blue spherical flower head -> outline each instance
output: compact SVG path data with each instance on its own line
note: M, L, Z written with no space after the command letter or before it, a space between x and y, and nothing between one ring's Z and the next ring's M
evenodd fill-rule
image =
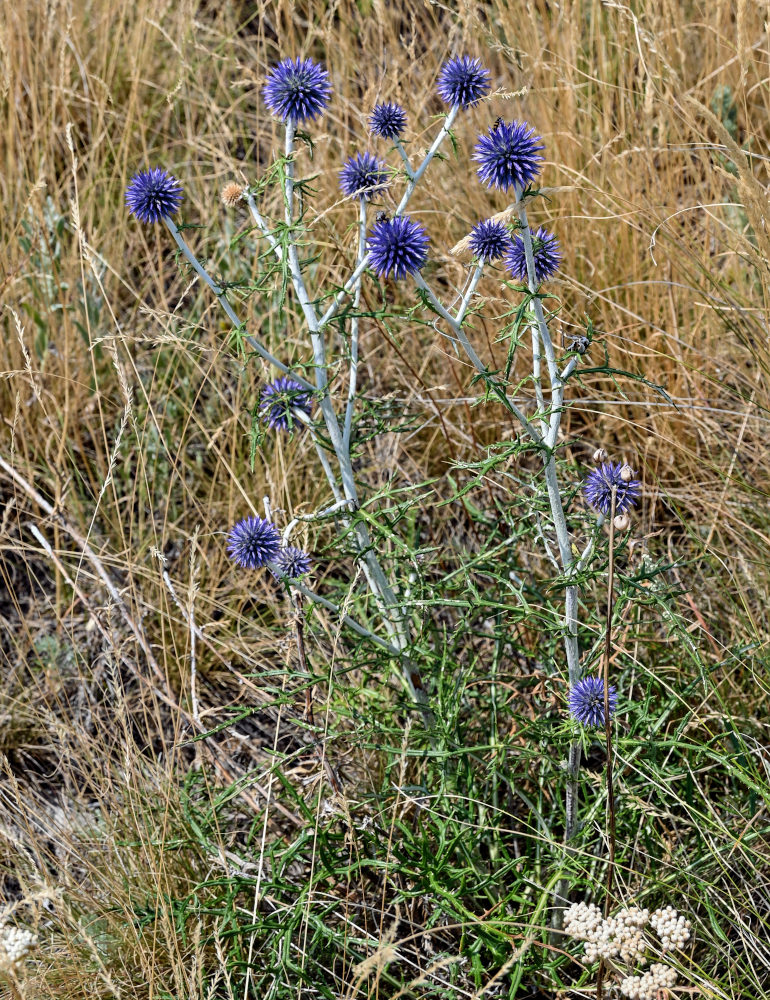
M604 702L604 683L601 678L590 676L579 680L572 688L569 695L569 710L573 717L587 727L599 727L605 725ZM617 704L617 695L616 688L610 684L609 691L609 703L610 717L614 714Z
M538 285L551 277L558 271L562 258L560 245L556 237L541 226L537 231L530 230L535 268L535 280ZM523 282L527 282L528 278L524 240L521 234L516 234L513 239L505 264L515 277Z
M296 579L308 573L312 565L312 561L309 555L302 549L292 546L286 546L280 550L273 561L276 568L284 575L292 579Z
M378 275L388 277L392 275L397 280L420 270L426 262L429 239L423 227L405 215L389 220L384 220L375 224L371 232L367 246L371 266Z
M281 539L279 532L275 525L265 519L255 516L246 518L235 525L230 531L227 538L227 551L229 556L242 567L248 569L256 569L264 566L275 559L280 549Z
M125 193L126 204L128 208L141 222L154 223L176 214L183 196L182 188L178 180L160 166L147 170L140 171L133 177Z
M506 191L513 185L523 189L538 175L543 157L539 155L544 146L532 127L525 122L515 121L509 124L502 121L493 127L488 134L479 137L472 158L479 163L477 170L480 180L488 186Z
M407 118L403 109L397 104L389 102L376 105L371 113L369 120L369 128L372 133L384 138L394 139L401 135L406 128Z
M356 195L368 201L381 192L388 182L388 175L385 163L372 154L366 152L347 159L340 172L340 186L345 196L352 196Z
M507 226L502 222L491 220L486 220L475 225L471 232L469 244L474 256L481 262L490 262L502 257L511 247L511 238Z
M490 91L490 73L482 65L479 59L464 56L448 60L443 66L438 77L437 88L439 95L445 103L466 108L473 106Z
M312 409L312 399L309 392L302 384L288 376L282 376L264 387L260 394L259 408L262 412L262 418L265 424L275 430L289 430L293 423L300 422L292 415L292 410L298 409L310 416Z
M327 71L311 59L297 60L285 59L270 70L263 91L265 101L272 114L284 121L301 122L308 119L315 119L328 105L331 94Z
M608 462L603 464L587 476L584 486L584 496L588 503L603 514L607 515L611 513L613 487L616 488L615 514L621 514L631 508L637 501L640 490L640 482L632 478L624 478L624 470L628 468L619 463Z

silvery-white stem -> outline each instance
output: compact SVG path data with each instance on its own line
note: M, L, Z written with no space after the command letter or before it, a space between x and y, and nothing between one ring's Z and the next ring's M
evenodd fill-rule
M290 119L286 125L285 155L286 159L285 190L286 223L289 233L288 258L294 286L308 325L314 355L317 386L321 393L319 403L333 449L338 460L344 495L355 509L359 503L348 445L343 439L329 393L324 342L320 323L308 297L298 260L296 244L291 238L293 223L294 144L295 122ZM358 520L354 527L354 532L359 548L362 553L364 574L377 603L386 628L400 649L405 649L410 643L402 609L372 549L371 538L365 524ZM423 700L418 694L412 679L412 671L405 666L404 678L413 697L422 707Z
M404 164L407 177L411 180L414 178L414 173L407 153L398 137L394 138L394 144Z
M521 235L524 246L528 280L528 286L530 293L533 297L532 306L539 330L549 370L549 376L552 388L559 384L559 376L553 344L547 325L538 291L539 285L537 280L532 241L527 213L526 206L521 200L521 191L517 186L515 190L517 215L522 226Z
M243 325L228 300L225 292L211 277L202 266L190 249L176 225L170 217L164 217L164 221L183 255L194 270L208 286L218 299L228 317L236 329L242 329ZM290 369L266 349L257 339L250 335L245 335L244 339L260 356L284 374L290 374ZM294 374L292 376L306 389L314 391L315 387L301 376Z
M554 348L539 295L531 235L525 206L521 201L521 191L516 187L517 214L523 228L521 234L524 247L529 291L533 297L531 304L537 326L537 344L533 338L534 358L539 355L539 344L543 346L548 370L551 394L547 433L545 441L548 451L548 458L544 466L545 479L551 513L560 553L562 569L565 575L571 575L573 564L571 544L558 482L554 457L563 410L564 383L556 360ZM580 669L577 627L578 593L576 584L569 584L565 592L564 641L570 687L580 680ZM565 840L568 844L578 831L578 781L581 753L580 740L573 740L569 748L567 764L567 784L565 798ZM568 880L560 878L555 893L559 905L563 904ZM559 929L561 920L561 910L557 909L554 915L554 928ZM533 369L536 381L536 390L540 374L539 370Z
M271 566L272 570L281 580L313 602L329 610L334 614L338 616L340 621L357 634L365 637L375 644L384 649L394 657L401 659L403 654L400 649L375 634L347 614L342 613L338 605L312 591L298 579L289 578L281 574L277 567Z
M400 216L406 207L419 181L444 140L449 133L450 128L456 117L460 106L454 105L448 114L439 132L416 172L412 172L407 188L393 216ZM355 286L357 281L368 265L369 257L368 252L338 293L318 323L318 329L322 330L339 310L344 300Z
M268 226L266 221L259 211L253 195L250 191L244 196L253 219L263 235L268 241L278 260L281 261L283 256L282 248Z
M481 278L483 271L483 264L479 263L475 267L470 281L466 289L455 317L454 321L458 326L462 324L469 305Z
M555 448L556 446L561 419L565 385L565 380L570 376L577 366L577 358L573 357L569 361L560 374L558 383L553 387L550 420L546 441L550 448Z
M490 379L495 392L504 404L517 418L528 435L538 444L543 444L542 437L523 412L507 394L502 386L490 378L488 369L483 363L468 339L463 328L441 303L424 280L418 271L414 276L416 286L424 291L431 305L448 323L466 352L469 358L481 375Z
M310 514L294 516L284 529L282 533L282 543L284 547L288 544L291 534L294 529L298 524L312 522L328 516L349 505L350 501L343 499L334 503L328 507Z
M533 379L535 390L537 409L540 416L539 421L542 435L547 439L549 428L546 416L546 407L544 398L542 382L541 349L540 337L538 328L533 316L533 321L530 325L532 340L533 370Z
M423 161L413 174L394 214L397 216L402 214L422 176L444 140L449 134L452 125L459 111L459 105L453 105L446 117L439 132L427 152Z
M357 314L360 302L361 284L360 276L355 287L353 300L354 314L351 320L351 349L348 395L343 430L343 448L349 452L355 401L356 396L359 353L359 318ZM366 254L366 199L361 196L359 207L357 266L363 260Z

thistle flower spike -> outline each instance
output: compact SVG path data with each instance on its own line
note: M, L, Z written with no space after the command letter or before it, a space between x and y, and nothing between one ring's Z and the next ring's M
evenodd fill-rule
M479 163L477 172L482 182L489 187L506 191L511 187L525 188L540 172L542 159L540 152L544 146L532 127L526 122L515 121L509 124L505 122L495 123L488 133L479 137L472 158Z
M440 97L445 103L466 108L473 106L490 91L490 73L482 65L479 59L465 56L448 60L443 66L438 76L437 89Z
M590 676L578 681L572 688L569 695L569 710L573 717L587 727L599 727L605 725L604 706L604 683L601 678ZM609 688L609 701L610 717L614 714L617 704L617 694L616 689L612 684Z
M343 166L340 172L340 187L344 194L349 197L357 195L367 201L377 196L388 184L388 175L385 163L370 153L364 152L348 159Z
M406 216L399 216L393 219L384 219L376 223L371 231L368 243L369 260L372 268L378 275L388 277L392 275L397 280L420 270L427 261L427 248L430 240L423 227L418 223Z
M274 560L278 554L281 546L281 536L276 526L271 522L258 516L250 516L237 523L230 531L227 538L227 553L237 564L246 569L257 569Z
M545 228L541 227L536 232L530 229L535 269L535 280L538 285L550 278L558 271L562 260L560 245L556 237ZM517 279L523 282L528 280L525 245L522 235L516 234L513 239L510 250L505 262L506 266Z
M130 212L140 221L146 223L154 223L177 214L183 195L181 185L175 177L160 166L138 172L132 179L125 193L126 204Z
M323 113L329 102L331 94L327 71L311 59L285 59L271 69L263 88L265 102L272 114L285 122L292 121L296 123L315 118Z
M397 104L388 102L375 105L370 115L368 124L370 132L383 138L396 139L404 132L407 122L407 118L403 109Z
M504 256L511 248L511 238L507 226L502 222L489 219L478 223L473 227L469 239L469 246L475 257L481 262L490 262Z
M260 394L259 407L263 421L270 429L286 431L290 430L293 423L300 422L293 415L292 410L298 410L310 416L312 409L312 399L309 393L302 384L289 376L282 376L263 387Z
M584 496L588 503L603 514L608 515L612 508L612 493L614 488L616 492L615 497L615 515L621 515L637 503L640 491L640 482L635 479L625 479L622 474L624 466L619 463L605 462L587 476L584 486Z
M310 572L312 565L311 557L303 550L294 546L286 546L280 550L273 560L275 567L283 575L291 579L296 579Z

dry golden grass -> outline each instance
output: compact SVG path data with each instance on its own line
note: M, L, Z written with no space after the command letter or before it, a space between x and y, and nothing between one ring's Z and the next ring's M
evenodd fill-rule
M0 590L5 668L42 662L36 688L8 682L2 713L13 722L2 744L9 761L0 822L5 865L27 873L9 895L51 894L28 904L41 927L56 912L53 957L28 996L152 996L155 981L181 995L196 995L196 941L181 949L173 926L151 941L120 925L134 904L131 883L176 887L223 863L226 837L208 860L193 845L168 872L157 830L182 828L174 780L176 738L189 720L188 631L160 576L159 549L188 604L195 579L198 621L210 623L213 648L201 652L210 723L230 699L256 703L265 698L253 684L232 692L239 664L261 662L270 632L255 635L251 600L226 566L220 532L270 494L275 507L312 509L324 493L307 440L280 443L249 472L246 436L258 372L240 378L216 304L179 278L164 230L139 227L123 209L123 192L133 171L147 164L166 164L185 184L185 220L209 226L190 239L219 264L234 259L226 243L245 218L218 200L224 182L254 179L269 161L278 134L258 95L266 67L281 55L311 54L327 62L335 101L316 138L313 215L330 279L343 274L351 256L353 211L339 197L337 172L341 159L361 144L366 114L379 97L400 100L410 116L410 148L421 150L441 108L434 94L437 71L448 53L480 54L499 92L460 119L458 161L438 164L414 209L427 227L450 294L464 272L449 250L479 220L506 206L475 182L457 190L457 177L470 176L472 142L499 115L529 119L547 142L543 183L555 191L530 216L556 230L565 250L560 328L566 338L592 320L598 337L589 357L662 386L675 405L642 381L586 375L566 429L575 458L585 463L598 444L641 469L646 496L640 534L652 539L662 529L696 559L682 582L694 590L693 615L716 633L717 648L741 633L765 638L770 350L768 336L767 142L770 101L766 4L648 0L636 15L628 4L583 0L438 4L106 2L4 4L0 38L0 298L3 320L0 455L91 544L120 587L127 609L156 651L158 674L125 692L114 679L81 717L70 702L92 683L90 656L135 658L124 622L113 605L114 632L92 624L105 597L93 568L55 517L40 524L58 567L27 528L42 512L30 494L1 472ZM395 469L409 480L445 475L451 461L478 459L484 445L512 433L498 409L468 407L470 369L427 327L391 335L373 324L363 328L364 394L391 394L424 413L417 432L373 445L366 474L373 483ZM104 826L97 845L81 840L75 817L52 815L49 769L103 805ZM301 329L284 329L266 304L251 298L247 315L284 357L305 352ZM120 722L168 747L162 763L121 758L108 705ZM80 955L100 962L99 935L120 937L127 967L120 983L106 968L96 981L80 981ZM259 747L242 759L226 744L216 773L224 779L261 761ZM736 110L733 135L711 109L717 88L730 88ZM99 928L76 931L72 900L101 914ZM486 279L494 314L508 305L493 278ZM491 352L496 330L488 318L474 332ZM122 841L142 843L142 852L109 855ZM62 649L72 647L71 677L61 679ZM17 785L28 760L38 760L40 773ZM60 645L41 656L41 641L52 635ZM81 592L73 598L63 572L78 579ZM11 859L16 851L33 852L22 866ZM156 794L162 815L146 808Z

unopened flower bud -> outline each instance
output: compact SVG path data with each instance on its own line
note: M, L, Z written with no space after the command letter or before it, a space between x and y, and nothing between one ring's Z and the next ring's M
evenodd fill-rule
M608 457L607 451L603 448L599 448L594 451L593 457L593 462L597 464L601 463L606 461Z
M614 526L617 531L624 531L628 529L630 525L630 519L627 513L617 515L614 519Z
M629 482L633 478L634 474L634 470L626 463L622 467L620 471L620 478L625 482Z

